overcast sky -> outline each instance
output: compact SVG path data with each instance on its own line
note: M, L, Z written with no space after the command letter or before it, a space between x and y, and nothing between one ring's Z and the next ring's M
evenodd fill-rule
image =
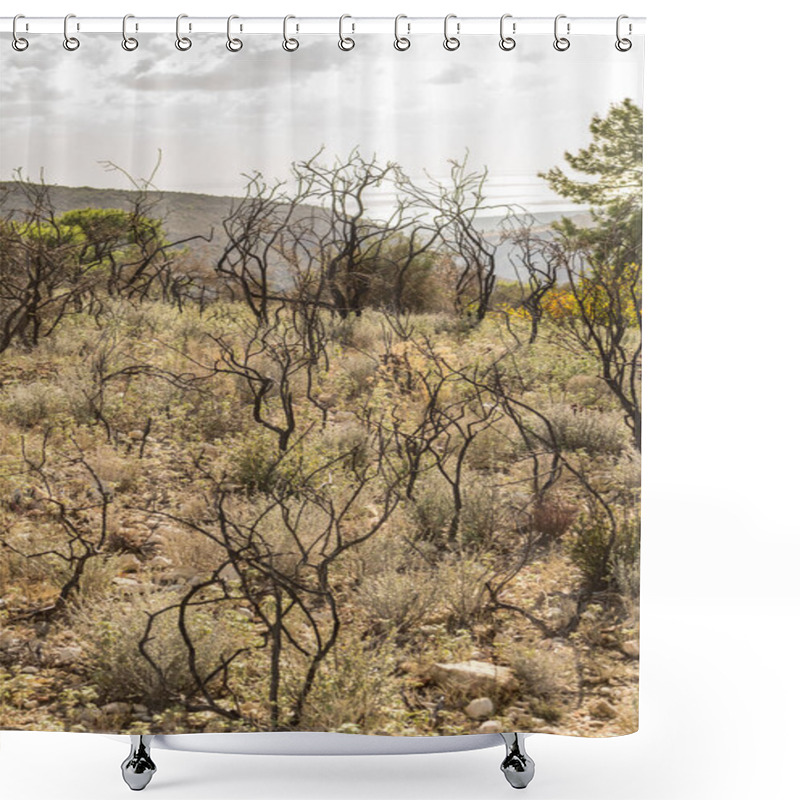
M220 35L194 35L192 50L178 53L169 34L142 35L137 52L122 51L119 34L85 34L76 52L65 52L59 36L32 36L29 50L18 54L4 41L0 53L0 178L8 179L16 167L35 177L43 167L46 180L57 184L125 187L120 175L104 171L98 162L109 159L139 177L149 173L161 147L164 161L155 181L161 189L223 194L240 194L244 181L240 174L259 170L267 176L284 177L291 161L306 158L324 144L329 155L348 153L353 147L398 162L416 176L424 169L444 176L447 159L470 151L473 165L489 167L494 192L504 201L534 202L548 197L535 173L562 161L563 152L587 144L590 117L628 96L642 104L641 49L621 54L613 48L613 37L575 36L569 52L557 53L547 37L520 38L515 51L502 52L494 36L467 38L456 52L445 51L438 36L418 36L409 51L397 53L387 35L360 34L353 52L340 52L334 36L302 36L299 50L290 54L281 49L279 36L249 36L241 53L228 53Z

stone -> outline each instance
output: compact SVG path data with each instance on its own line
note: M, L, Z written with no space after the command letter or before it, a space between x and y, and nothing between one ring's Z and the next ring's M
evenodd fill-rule
M624 654L630 658L639 659L639 642L636 640L629 640L621 644L620 648Z
M478 729L478 733L487 734L494 734L504 732L504 727L498 720L487 720L480 725Z
M134 572L139 570L141 566L141 562L133 553L125 553L118 558L118 564L120 572Z
M136 441L144 439L145 437L144 431L136 429L129 432L129 438Z
M100 707L100 711L104 714L111 716L115 716L126 717L130 715L132 708L130 704L125 702L111 702Z
M86 709L82 709L78 714L78 721L83 724L89 727L94 727L100 715L99 709Z
M140 584L137 580L130 578L116 577L112 579L112 583L120 587L129 589L134 590L140 589Z
M487 693L512 690L516 685L516 681L512 672L509 668L482 661L470 660L470 661L451 663L434 663L429 670L429 677L432 681L441 686L462 690L469 694Z
M238 582L240 580L235 568L234 568L232 564L227 564L219 573L220 578L225 582L228 583Z
M54 666L69 666L74 664L80 660L83 654L82 648L75 646L64 646L52 650L49 655L49 661Z
M470 718L477 719L486 718L492 715L495 709L494 704L490 698L484 697L474 699L465 707L465 712Z
M187 567L173 567L172 569L164 571L158 576L157 581L162 584L185 584L199 577L195 569Z
M29 675L38 674L40 671L38 667L30 665L24 667L20 670L20 674L24 674Z
M145 715L149 714L149 710L147 706L141 703L133 704L133 713L141 715Z
M609 702L605 700L599 700L592 705L589 710L592 716L596 719L612 719L616 717L617 712Z
M172 560L166 557L162 556L156 556L148 562L149 566L154 569L163 569L168 567L172 565Z

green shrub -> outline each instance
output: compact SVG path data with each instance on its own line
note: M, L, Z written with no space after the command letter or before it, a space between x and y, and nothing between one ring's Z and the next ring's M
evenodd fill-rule
M399 704L399 682L395 676L396 662L394 647L389 641L369 642L357 637L343 636L321 666L300 721L300 729L311 731L334 731L350 733L366 733L384 732L393 715L393 711Z
M492 571L479 560L470 556L458 556L439 569L437 581L438 587L438 597L448 614L449 620L455 627L470 627L482 616L488 595L486 583Z
M524 693L541 701L550 702L559 695L575 676L574 657L570 649L558 650L545 650L540 647L518 645L509 649L505 656Z
M582 451L590 455L620 455L628 446L630 434L624 424L621 415L609 412L604 412L575 405L561 404L554 404L542 409L542 413L550 423L556 446L564 451ZM537 419L533 423L533 430L548 441L551 435L543 421Z
M638 575L640 528L638 516L626 516L617 521L617 528L615 536L607 515L582 517L577 521L575 537L569 548L569 554L572 561L580 570L586 585L593 591L608 589L623 593L632 591L634 583L638 586Z
M112 596L79 605L72 614L73 627L85 649L93 681L105 702L117 700L146 704L150 710L162 709L182 695L191 695L198 689L189 668L188 650L179 630L177 608L158 614L144 649L162 671L163 679L142 654L138 645L144 636L149 616L175 603L175 595L156 592L141 592L125 600ZM197 668L201 676L209 674L225 655L233 651L242 640L241 634L222 615L214 616L206 611L192 610L188 616L188 625L195 651Z
M358 589L359 602L373 620L383 623L400 632L405 632L422 623L435 607L440 584L436 573L429 570L416 569L402 572L388 571L365 578Z

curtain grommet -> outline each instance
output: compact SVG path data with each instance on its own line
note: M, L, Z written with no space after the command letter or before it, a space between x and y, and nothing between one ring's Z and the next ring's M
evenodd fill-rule
M411 46L411 41L408 35L410 32L410 23L406 22L407 32L405 36L401 36L399 30L400 19L407 19L407 15L401 14L396 16L394 27L394 48L399 51L403 52L408 50Z
M283 38L282 47L287 52L294 52L299 48L300 44L298 39L288 35L288 31L289 21L297 18L291 14L284 17L283 26ZM295 29L299 31L299 26Z
M18 35L17 28L17 24L20 19L25 19L24 15L19 14L14 16L12 24L12 48L18 52L24 52L29 46L29 40Z
M615 48L620 52L627 52L632 49L632 41L628 38L621 36L621 21L630 18L626 15L621 15L617 17L616 24L616 35ZM630 22L628 24L628 36L630 36L632 32L632 26Z
M192 41L189 37L183 36L180 30L180 24L182 19L188 18L188 14L179 14L176 19L176 38L175 45L177 49L183 52L189 50L192 46ZM188 29L191 31L191 24Z
M503 14L500 19L500 37L499 46L501 50L508 52L512 50L516 47L516 40L511 36L506 35L505 30L505 21L512 18L512 14ZM512 33L516 33L516 25L512 20Z
M447 14L444 20L444 36L443 47L450 52L457 50L461 44L460 40L457 35L450 36L449 23L451 19L457 19L456 14ZM460 24L457 20L456 25L456 34L460 33Z
M63 45L64 49L72 53L80 47L80 41L77 37L70 35L68 27L70 19L74 19L77 15L69 13L64 17L64 36Z
M554 24L554 37L553 48L560 52L565 52L570 48L571 44L570 40L566 36L570 34L570 30L571 26L569 22L566 23L566 35L564 36L560 35L559 30L559 20L568 18L564 14L560 14L555 17Z

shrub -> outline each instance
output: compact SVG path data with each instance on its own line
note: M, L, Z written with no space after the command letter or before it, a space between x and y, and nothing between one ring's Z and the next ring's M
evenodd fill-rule
M487 485L485 481L480 479L476 476L472 476L466 479L462 491L463 505L459 531L462 544L468 547L482 547L491 544L493 536L500 523L500 514L498 504L498 493L495 487Z
M242 439L231 451L232 480L251 491L264 492L293 485L301 479L299 471L298 454L295 450L284 454L280 453L275 435L270 432L260 430Z
M354 399L361 395L368 387L377 372L378 364L376 359L366 354L358 352L352 352L343 356L335 366L343 373L346 398Z
M497 490L475 475L467 475L462 480L461 492L462 504L458 533L460 544L469 547L479 547L489 544L499 521ZM447 533L455 512L455 505L451 487L440 474L428 473L424 480L412 507L412 515L416 523L418 534L421 538L434 541L439 540Z
M509 665L524 691L535 698L545 701L550 701L562 691L567 682L571 683L570 677L574 671L573 657L571 651L547 650L536 647L514 646L506 654Z
M399 694L398 680L394 675L396 668L395 652L391 642L369 643L358 637L342 637L330 655L322 664L300 721L300 729L312 731L335 731L351 733L371 733L383 730L398 702Z
M177 609L159 614L151 630L151 638L145 645L146 652L162 671L164 680L140 652L139 643L144 635L149 616L176 602L175 595L155 592L143 592L127 600L111 597L78 605L72 616L74 628L85 649L93 681L105 701L117 700L142 703L152 710L162 709L182 695L192 695L197 688L189 667L187 649L177 624ZM233 651L242 637L225 618L195 609L189 613L188 625L196 652L196 662L201 677L211 672L225 654Z
M565 391L568 396L572 397L583 406L603 406L614 398L606 382L596 375L576 374L566 380Z
M431 540L439 539L445 534L454 513L454 504L451 490L445 479L441 475L429 472L425 477L410 510L413 519L419 536L424 539Z
M545 542L551 542L561 538L567 531L574 521L577 513L575 506L556 496L547 495L535 503L532 518L532 525L534 530L540 534Z
M451 623L459 627L469 627L481 617L488 594L486 583L492 571L477 559L469 556L456 558L441 568L438 573L438 596L447 612Z
M561 449L568 451L583 451L590 455L620 455L627 446L630 436L620 415L564 404L554 404L541 410L549 421L555 438L555 444ZM549 435L547 427L538 419L534 424L535 432L547 439Z
M400 632L406 632L426 619L435 607L440 587L440 581L436 573L429 570L416 569L403 572L387 571L364 579L358 590L359 601L372 619L388 625Z
M69 401L64 391L50 382L40 381L33 381L29 383L15 385L5 391L0 401L3 415L5 419L23 428L31 428L45 421L53 423L59 415L65 414L69 408Z
M576 536L569 549L570 558L581 571L585 584L593 591L608 589L622 593L631 592L634 582L638 587L639 549L640 533L638 516L626 516L617 522L616 535L612 537L612 527L607 517L603 515L598 517L586 516L578 520L576 527Z
M505 420L481 432L473 441L467 453L466 460L473 469L482 470L494 470L508 468L522 450L524 444L512 424Z

